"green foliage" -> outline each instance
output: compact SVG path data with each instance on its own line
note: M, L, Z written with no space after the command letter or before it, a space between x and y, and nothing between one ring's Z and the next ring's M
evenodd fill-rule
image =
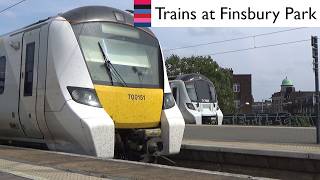
M219 105L223 112L224 113L232 113L235 111L234 106L234 94L232 88L233 83L232 76L232 72L228 69L221 68L210 56L194 56L186 58L181 58L176 55L171 55L166 61L167 72L169 77L171 76L175 76L183 74L198 73L203 75L207 77L212 81L215 86L217 93L218 97Z
M298 116L294 116L290 117L289 121L290 120L294 123L290 123L293 125L291 126L304 127L310 127L314 126L312 124L312 117L308 116L302 116L296 115Z

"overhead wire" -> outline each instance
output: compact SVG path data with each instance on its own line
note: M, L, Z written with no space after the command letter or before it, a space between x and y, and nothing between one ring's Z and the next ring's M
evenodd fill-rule
M304 40L299 40L286 42L271 44L259 46L257 46L246 48L232 50L217 52L205 54L199 55L200 56L211 56L225 54L234 53L239 52L252 50L257 49L267 48L271 47L287 45L291 44L295 44L305 42L310 41L310 39L302 39Z
M0 14L3 13L8 10L28 0L22 0L18 2L7 7L7 8L0 10Z
M257 37L270 35L275 34L287 32L292 31L294 31L306 28L307 27L297 27L299 28L294 28L283 30L275 31L267 33L263 33L259 34L251 35L235 38L228 39L224 40L215 41L204 43L196 44L187 46L183 46L174 48L166 49L163 51L173 51L178 50L191 48L203 46L207 46L207 45L223 43L233 41L241 40L251 38L255 38Z
M246 51L257 49L268 48L270 47L281 46L290 44L294 44L304 42L310 41L310 39L306 39L302 40L293 41L278 43L274 44L270 44L266 45L258 46L247 48L233 50L227 51L218 52L214 53L206 54L209 55L218 55L232 53ZM201 55L204 56L206 55Z

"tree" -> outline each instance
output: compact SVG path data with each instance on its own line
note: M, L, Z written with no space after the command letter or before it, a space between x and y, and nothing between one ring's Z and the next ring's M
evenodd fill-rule
M193 56L186 58L181 58L176 55L172 55L166 59L166 64L168 76L175 76L183 74L196 73L202 74L210 79L213 83L216 89L218 97L219 105L222 110L224 114L233 113L235 112L234 103L234 95L232 87L233 83L232 76L233 74L231 70L222 68L209 56Z

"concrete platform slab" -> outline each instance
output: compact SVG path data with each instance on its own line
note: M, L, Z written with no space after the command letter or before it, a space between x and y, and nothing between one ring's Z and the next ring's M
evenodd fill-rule
M102 178L126 180L127 179L137 179L141 180L148 179L197 179L201 180L212 179L224 180L247 179L262 179L251 176L202 170L166 166L160 165L132 162L120 160L100 159L92 157L71 154L51 152L31 149L4 146L0 146L0 171L2 171L17 175L22 177L34 179L98 179Z
M320 146L313 144L302 144L268 143L247 142L235 141L216 141L183 139L182 148L180 154L169 157L176 162L180 166L192 168L196 168L209 170L243 174L249 174L253 176L259 176L289 180L298 180L302 179L309 180L320 179Z
M20 177L12 174L1 172L0 173L0 179L7 180L27 180L27 178Z
M238 141L255 142L278 143L289 143L312 144L316 144L316 128L312 127L286 127L264 126L223 126L201 125L186 125L184 133L184 140L199 140L222 141Z
M188 139L190 140L183 140L182 149L199 150L208 151L223 152L234 153L247 154L268 156L279 157L294 158L309 159L320 160L320 145L312 144L295 144L273 143L264 143L252 142L230 141L220 141L198 140L194 140Z

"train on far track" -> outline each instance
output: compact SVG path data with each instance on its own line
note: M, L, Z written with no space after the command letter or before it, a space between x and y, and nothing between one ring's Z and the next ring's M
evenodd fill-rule
M151 157L179 153L182 141L185 125L183 117L173 98L169 84L159 41L149 28L134 28L133 14L110 7L98 6L87 6L78 8L38 22L8 34L0 36L0 141L40 144L51 150L76 153L106 158L118 158L145 161L150 161Z
M186 74L175 77L170 77L170 84L172 91L174 97L178 105L187 124L191 124L204 125L204 124L211 125L222 125L223 118L223 114L218 104L218 100L216 90L214 84L206 77L200 74Z

